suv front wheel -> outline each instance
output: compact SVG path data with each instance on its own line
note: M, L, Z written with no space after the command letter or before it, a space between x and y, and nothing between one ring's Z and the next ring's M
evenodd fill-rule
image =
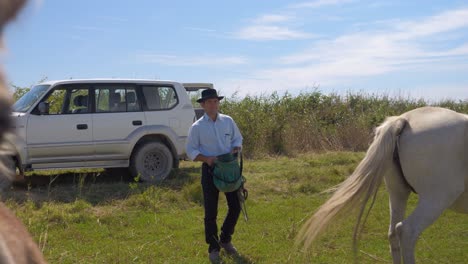
M130 170L133 177L139 177L142 181L147 182L155 183L163 180L169 175L173 166L173 158L171 153L167 146L159 142L149 142L139 147L132 156L130 167Z

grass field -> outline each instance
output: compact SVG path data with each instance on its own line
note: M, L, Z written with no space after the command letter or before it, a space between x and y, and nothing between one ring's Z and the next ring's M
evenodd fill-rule
M30 175L30 185L16 187L2 194L2 199L22 220L40 246L49 263L207 263L207 247L204 242L202 197L200 182L200 163L182 162L179 170L175 171L169 180L157 186L153 186L135 182L114 171L47 172L40 175ZM350 216L329 230L307 254L294 247L294 239L303 222L327 197L322 191L340 182L351 173L365 153L359 152L331 152L320 154L306 154L293 157L265 158L245 161L244 170L250 195L246 205L250 219L246 222L240 218L233 241L242 256L234 260L223 255L224 263L352 263L351 238L355 216ZM424 232L417 246L416 259L418 263L468 263L468 216L447 211L436 223ZM358 256L359 263L387 263L391 261L386 237L389 217L387 194L382 185L375 205L362 235ZM226 212L224 196L220 201L219 226ZM414 207L417 196L411 195L409 211Z

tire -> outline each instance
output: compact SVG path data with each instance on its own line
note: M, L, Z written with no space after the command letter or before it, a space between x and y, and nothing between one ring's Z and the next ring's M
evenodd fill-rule
M159 142L149 142L139 147L132 156L131 161L130 167L130 171L133 177L139 177L142 181L152 183L160 182L168 177L170 173L173 166L173 158L171 153L167 146Z

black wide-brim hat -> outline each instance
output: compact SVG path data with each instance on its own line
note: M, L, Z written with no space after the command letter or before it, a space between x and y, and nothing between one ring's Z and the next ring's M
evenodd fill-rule
M207 90L203 90L201 96L203 96L196 101L199 103L200 103L208 99L215 98L219 99L217 100L221 100L225 97L223 96L218 96L216 89L205 89Z

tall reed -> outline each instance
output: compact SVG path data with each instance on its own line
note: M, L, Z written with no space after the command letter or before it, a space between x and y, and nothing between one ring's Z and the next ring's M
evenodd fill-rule
M387 116L398 115L415 108L429 105L445 107L463 113L468 113L468 100L462 101L456 101L446 100L434 103L419 99L360 93L349 93L344 95L334 94L325 94L318 91L314 91L293 96L289 93L279 94L275 92L268 95L239 97L234 95L221 101L221 111L233 117L243 134L245 153L250 156L279 155L293 155L299 153L315 151L340 150L362 151L366 149L372 136L373 128L382 122Z

